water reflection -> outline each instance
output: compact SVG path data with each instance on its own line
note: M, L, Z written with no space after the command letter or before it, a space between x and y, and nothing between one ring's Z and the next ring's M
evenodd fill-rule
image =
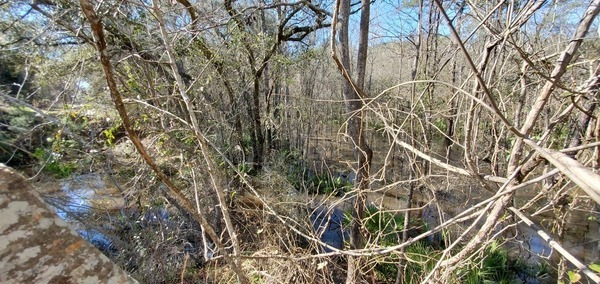
M420 208L414 215L421 217L431 227L460 213L490 196L474 179L455 175L437 167L432 167L431 171L424 173L426 177L416 183L425 185L425 192L417 192L413 200L412 208ZM551 234L557 231L556 224L562 223L563 233L559 236L554 234L553 238L585 264L600 261L600 213L597 205L595 212L593 204L589 204L587 197L575 191L570 191L571 199L565 208L569 213L564 218L554 212L533 218L534 222L543 227L546 232ZM383 136L373 135L369 142L374 152L371 170L375 180L372 184L368 202L389 210L401 210L407 208L408 182L386 187L400 181L408 179L409 167L403 149L391 149L389 141ZM319 133L309 139L307 165L316 171L328 172L335 176L339 173L351 172L354 160L349 142L339 138L343 135L333 132L331 133ZM507 230L508 247L515 250L520 256L534 263L539 263L547 260L556 263L558 256L534 230L520 223L515 229ZM464 168L462 150L458 147L454 147L447 153L443 143L432 142L433 154L429 151L431 155L451 165ZM523 204L529 201L540 191L539 187L532 186L515 194L515 204ZM490 164L482 162L480 170L484 173L491 173ZM471 220L457 226L455 230L461 230L470 225ZM508 223L514 222L512 218L507 218ZM538 204L539 208L546 204Z
M349 240L349 232L343 228L344 215L341 209L337 207L331 208L319 207L315 209L309 217L315 233L323 242L332 247L343 250L345 241ZM325 252L331 252L332 250L326 247L320 248Z
M101 219L99 215L105 215L102 217L118 217L125 205L125 201L119 190L109 178L100 174L85 174L62 180L56 183L47 183L39 187L44 188L45 194L43 194L45 200L55 211L60 218L68 222L81 236L104 252L109 253L115 250L113 238L108 234L102 231L110 231L111 228L104 228L110 224L99 222L90 223L91 220L97 220Z

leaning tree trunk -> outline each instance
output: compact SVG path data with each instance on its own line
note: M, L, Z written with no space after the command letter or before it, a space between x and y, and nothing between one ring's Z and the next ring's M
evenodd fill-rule
M203 215L196 211L193 204L186 198L181 189L176 186L165 173L160 170L145 148L136 132L133 128L133 124L126 109L120 92L116 82L116 76L112 66L111 60L107 52L107 46L102 21L88 0L80 0L80 5L85 16L91 24L91 28L95 39L94 45L98 52L111 97L120 116L128 136L141 157L157 176L166 186L167 194L177 203L178 207L183 208L191 215L192 219L205 229L206 232L215 244L225 260L236 274L240 283L250 283L249 279L245 276L238 262L230 256L221 242L219 237Z

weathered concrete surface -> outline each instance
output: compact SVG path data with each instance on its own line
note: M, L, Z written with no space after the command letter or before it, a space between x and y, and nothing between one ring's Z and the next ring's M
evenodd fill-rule
M20 174L0 163L0 283L138 283L99 251L68 227L66 223L53 213L33 188Z

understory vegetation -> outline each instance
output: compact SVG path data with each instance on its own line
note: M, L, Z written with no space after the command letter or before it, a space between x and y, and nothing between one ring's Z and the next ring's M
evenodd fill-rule
M301 1L181 0L171 1L19 0L0 3L0 162L20 170L38 186L46 201L83 236L141 283L595 283L600 281L600 125L598 105L600 77L599 1L379 1L361 0Z

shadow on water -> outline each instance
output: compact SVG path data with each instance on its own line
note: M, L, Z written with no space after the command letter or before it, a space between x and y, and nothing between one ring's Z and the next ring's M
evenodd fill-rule
M321 240L328 245L337 249L343 249L345 241L349 241L349 234L348 230L345 230L343 225L345 217L343 211L339 207L327 208L322 206L315 209L310 216L310 219L315 235L319 236ZM332 252L332 250L324 246L320 248L325 252Z

